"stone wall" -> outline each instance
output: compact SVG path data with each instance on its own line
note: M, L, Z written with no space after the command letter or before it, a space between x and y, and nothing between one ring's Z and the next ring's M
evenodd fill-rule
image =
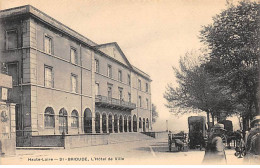
M17 147L64 147L64 138L60 135L46 135L42 136L30 136L26 137L26 136L21 137L17 137Z
M78 135L64 135L66 136L58 135L43 135L35 136L21 137L17 137L17 147L63 147L67 149L74 148L92 146L100 145L104 145L108 144L108 138L109 134L82 134Z

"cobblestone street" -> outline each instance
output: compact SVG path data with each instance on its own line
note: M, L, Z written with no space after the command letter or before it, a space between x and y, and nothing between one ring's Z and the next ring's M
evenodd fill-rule
M60 148L47 150L17 150L16 155L1 158L1 164L48 164L88 164L187 164L185 165L193 164L197 165L202 164L203 157L205 151L195 150L190 150L182 152L175 152L177 151L169 152L168 147L167 139L155 139L153 140L138 141L130 142L126 142L122 143L88 147L71 149L69 150ZM234 149L226 150L227 164L243 164L243 158L239 159L234 156Z

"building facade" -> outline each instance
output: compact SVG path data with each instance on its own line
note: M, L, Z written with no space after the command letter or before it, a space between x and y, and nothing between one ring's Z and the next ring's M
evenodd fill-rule
M15 115L15 104L10 102L7 102L8 94L8 89L12 89L12 77L5 74L2 74L0 70L0 118L0 157L6 155L14 155L16 150L16 134ZM0 68L1 70L1 65Z
M0 62L2 62L8 75L12 76L13 81L13 89L9 91L9 100L17 104L15 109L16 113L16 131L18 136L31 135L59 135L66 134L70 135L90 133L110 133L133 132L146 132L152 130L151 119L151 80L149 75L130 64L123 52L120 48L117 43L97 44L35 8L29 5L0 11Z

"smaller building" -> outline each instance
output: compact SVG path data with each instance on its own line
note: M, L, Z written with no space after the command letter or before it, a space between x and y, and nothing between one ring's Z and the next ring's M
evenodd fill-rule
M3 155L11 155L15 154L16 146L16 135L15 116L15 104L12 103L8 101L7 97L8 93L8 89L12 89L12 77L4 74L0 73L0 156Z

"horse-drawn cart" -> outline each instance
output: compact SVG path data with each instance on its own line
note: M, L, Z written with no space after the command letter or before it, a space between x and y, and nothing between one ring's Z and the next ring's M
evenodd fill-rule
M189 128L188 141L189 147L190 149L194 149L198 147L201 149L205 147L206 142L207 138L206 125L206 118L203 116L192 116L188 118L188 124Z
M177 151L183 151L184 149L188 149L187 144L187 134L183 133L185 132L181 132L177 134L175 134L169 133L168 136L168 141L169 151L172 151L172 148L177 149Z
M234 140L234 142L235 142L237 137L236 133L234 132L233 131L233 126L232 121L228 120L223 120L218 122L224 125L225 133L222 137L223 142L225 146L226 147L230 149L231 149L230 143ZM236 144L234 143L234 145Z

